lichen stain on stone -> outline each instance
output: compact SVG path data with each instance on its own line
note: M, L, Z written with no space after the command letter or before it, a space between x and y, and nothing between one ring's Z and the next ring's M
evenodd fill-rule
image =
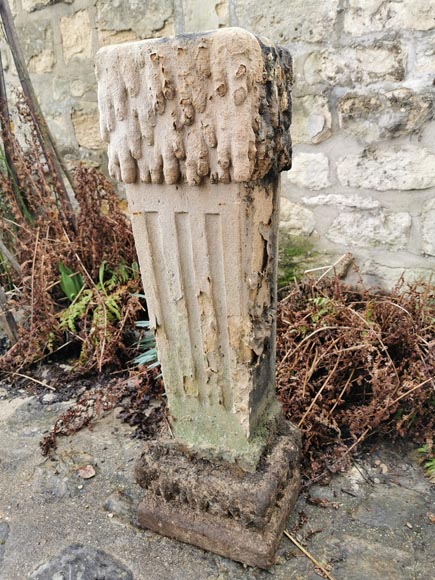
M290 168L291 148L289 129L290 122L291 58L287 51L259 39L241 29L222 30L216 32L157 40L150 40L102 48L97 55L97 70L101 135L109 144L109 171L112 177L126 183L143 182L175 184L180 181L199 186L206 176L213 183L246 182L262 178L272 170L277 172Z

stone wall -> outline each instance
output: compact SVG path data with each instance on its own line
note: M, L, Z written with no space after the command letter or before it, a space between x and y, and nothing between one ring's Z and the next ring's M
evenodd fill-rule
M294 57L295 74L293 135L294 145L294 168L282 177L282 223L291 233L311 239L319 263L329 264L350 250L367 283L392 285L405 269L406 277L429 276L435 268L435 131L434 108L435 52L435 3L424 0L201 0L13 0L13 10L30 71L51 127L64 153L71 162L81 158L93 163L105 164L104 148L99 138L93 60L99 46L137 39L237 25L289 47ZM1 52L9 64L8 77L13 81L14 76L7 50Z

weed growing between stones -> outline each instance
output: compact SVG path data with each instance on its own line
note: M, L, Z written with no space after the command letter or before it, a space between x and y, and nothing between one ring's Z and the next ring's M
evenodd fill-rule
M312 250L312 245L308 239L302 237L291 235L285 231L280 231L279 238L278 282L278 287L282 288L293 284L295 279L300 279L309 262L317 255Z
M303 433L303 454L306 476L312 479L322 479L346 466L358 444L377 434L393 439L407 435L431 444L435 425L435 286L430 283L417 283L407 287L401 282L390 292L351 288L336 277L319 282L305 279L295 284L280 303L278 311L277 354L277 389L286 417L298 425Z

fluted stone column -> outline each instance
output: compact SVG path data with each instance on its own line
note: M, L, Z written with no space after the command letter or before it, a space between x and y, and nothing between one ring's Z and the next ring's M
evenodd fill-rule
M171 430L175 440L150 444L138 463L137 477L147 492L140 514L144 525L249 563L269 565L276 543L268 544L268 558L242 557L246 545L237 552L203 540L204 533L183 530L174 520L186 520L185 508L198 511L206 518L214 516L222 537L222 517L227 517L232 504L238 525L248 525L250 516L258 520L259 534L265 531L265 501L271 509L284 494L286 480L292 482L291 494L287 489L287 505L293 502L297 485L297 434L284 430L274 392L277 236L279 207L279 172L291 166L290 118L291 58L287 51L240 29L224 29L208 33L130 43L104 48L97 55L101 133L109 144L109 172L114 178L125 183L148 308L156 338L168 402ZM220 475L222 486L240 487L236 501L229 496L219 508L209 509L213 501L201 487L213 475L205 470L206 461L225 470ZM251 479L265 493L250 513L243 513ZM275 471L276 486L264 485L267 469ZM213 494L225 496L218 479ZM194 457L197 465L187 467L186 458ZM165 463L166 480L158 473ZM167 506L169 511L159 522L159 517ZM259 460L266 455L277 463ZM158 495L166 501L158 507Z

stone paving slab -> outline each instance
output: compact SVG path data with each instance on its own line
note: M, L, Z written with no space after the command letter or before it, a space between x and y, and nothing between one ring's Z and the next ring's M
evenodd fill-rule
M34 397L7 399L4 394L0 398L0 573L0 580L266 580L316 580L320 577L309 560L284 537L280 544L277 565L267 572L249 568L223 558L138 528L135 524L135 508L141 497L141 490L133 481L133 464L142 447L142 442L131 438L131 428L120 422L113 413L98 422L92 430L85 429L72 437L60 439L58 451L53 459L44 459L39 452L39 439L69 403L42 404ZM335 476L327 487L313 486L309 498L301 497L288 524L289 530L304 512L307 520L297 534L309 551L324 565L329 566L334 580L430 580L435 577L435 525L430 523L428 514L435 512L435 486L426 479L415 457L415 447L410 444L397 447L383 444L370 456L363 456L349 473ZM96 475L86 480L79 476L78 469L91 465Z

